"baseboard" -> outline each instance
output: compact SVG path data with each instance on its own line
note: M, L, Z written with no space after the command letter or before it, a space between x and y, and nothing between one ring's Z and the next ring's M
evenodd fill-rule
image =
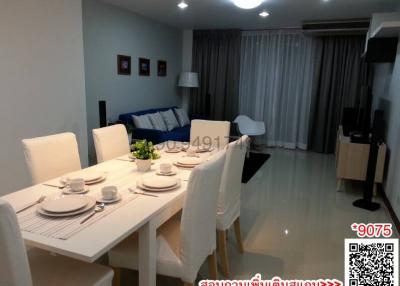
M399 234L400 232L400 221L393 209L391 204L386 195L382 184L378 184L378 191L382 197L383 199L383 201L388 210L391 217L398 232Z

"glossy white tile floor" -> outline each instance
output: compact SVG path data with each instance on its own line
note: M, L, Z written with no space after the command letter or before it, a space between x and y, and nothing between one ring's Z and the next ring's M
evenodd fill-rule
M392 222L386 208L382 205L381 209L375 212L370 212L353 207L352 202L362 196L362 191L358 188L354 188L357 184L346 184L346 192L336 192L336 185L334 156L308 152L273 149L268 151L272 156L249 183L243 186L241 222L246 254L239 255L235 249L233 233L230 240L231 244L230 253L232 273L239 278L248 277L257 272L268 278L279 276L286 279L334 278L343 280L344 274L344 238L357 238L349 226L354 222Z
M354 222L372 223L377 222L392 223L384 204L377 212L369 212L353 207L352 202L362 196L362 192L356 184L346 183L346 192L337 192L335 175L334 156L307 152L278 149L269 149L270 158L248 184L243 185L241 223L245 249L245 253L240 255L237 251L233 231L230 231L228 240L232 278L248 278L259 272L266 278L277 276L287 279L305 279L328 278L343 280L344 274L344 238L357 238L349 226ZM160 278L158 285L182 285L178 280ZM199 276L207 277L207 267L203 266Z

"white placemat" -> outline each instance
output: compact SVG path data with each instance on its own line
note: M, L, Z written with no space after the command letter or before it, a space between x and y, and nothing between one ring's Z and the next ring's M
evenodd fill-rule
M41 215L36 212L36 207L33 207L17 215L21 230L36 234L58 239L66 240L92 224L135 199L139 196L124 192L122 200L114 204L106 205L104 211L96 214L86 222L82 224L80 224L82 220L92 213L89 212L71 217L63 218L52 218Z

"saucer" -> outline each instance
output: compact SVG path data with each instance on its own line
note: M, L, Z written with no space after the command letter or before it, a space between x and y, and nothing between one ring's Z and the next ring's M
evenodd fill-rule
M120 193L116 193L118 194L112 199L104 199L102 195L103 194L98 194L96 197L96 201L100 203L110 204L113 203L120 201L122 198L122 197Z
M156 172L157 175L162 176L173 176L177 174L177 171L175 170L171 170L170 172L166 173L164 173L159 170Z
M89 186L85 186L85 188L83 190L79 191L71 191L73 190L69 187L65 187L62 192L64 194L68 195L81 194L85 194L89 192L91 190L87 187Z

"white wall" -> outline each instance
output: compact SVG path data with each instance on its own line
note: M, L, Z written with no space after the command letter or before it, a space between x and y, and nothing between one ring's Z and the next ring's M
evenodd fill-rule
M374 106L384 110L387 124L387 143L390 153L390 158L387 179L385 183L385 190L388 198L398 217L400 217L400 43L399 43L396 60L394 64L375 64L374 95Z
M137 111L148 108L165 107L182 104L177 85L178 76L182 67L182 31L156 22L117 7L103 3L97 0L83 0L83 7L84 43L86 84L89 149L90 154L94 155L91 130L99 127L98 100L107 100L107 116L111 121L118 120L118 114ZM132 74L128 76L117 74L117 54L131 55ZM138 57L150 58L151 62L151 77L138 76ZM167 60L167 77L157 77L157 64L157 60Z
M87 137L83 53L81 0L7 0L1 2L0 17L0 130L1 137L0 160L0 195L14 191L30 184L30 179L25 164L21 143L21 139L68 131L74 132L77 136L83 165L87 163Z

